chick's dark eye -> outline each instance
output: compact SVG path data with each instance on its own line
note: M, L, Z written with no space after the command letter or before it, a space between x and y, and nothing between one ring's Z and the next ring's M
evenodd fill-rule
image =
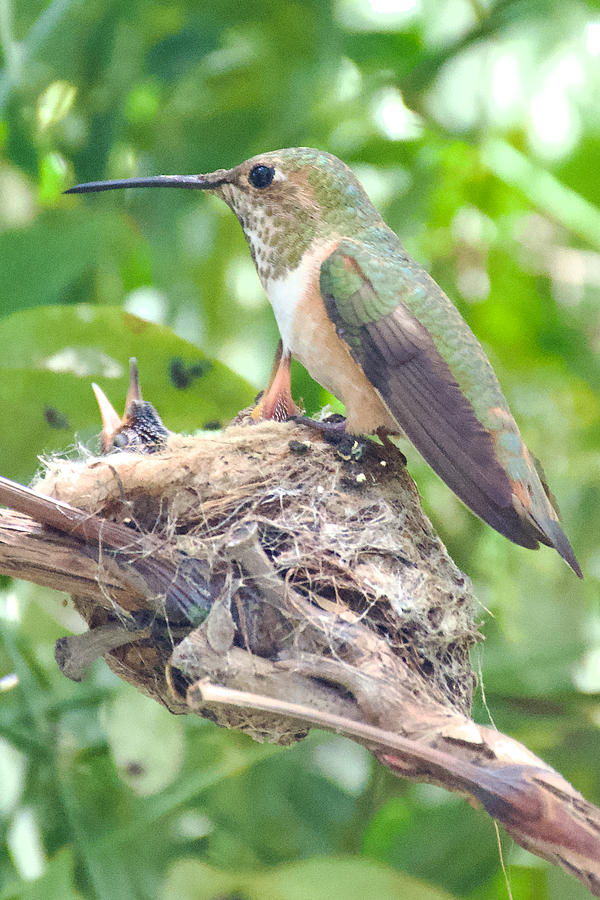
M275 172L274 168L264 165L256 165L251 170L248 177L251 184L255 187L260 189L268 187L272 183Z
M114 435L113 440L113 446L120 449L121 449L128 445L129 439L126 433L122 432L119 432Z

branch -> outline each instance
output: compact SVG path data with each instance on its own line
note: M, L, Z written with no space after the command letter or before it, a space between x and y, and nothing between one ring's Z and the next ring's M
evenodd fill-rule
M150 534L142 534L126 526L89 513L0 476L0 502L29 517L25 519L0 510L0 571L59 590L89 594L90 580L95 585L94 596L129 611L152 608L159 613L180 611L186 615L190 608L199 609L207 608L210 593L205 580L206 569L201 560L192 560L184 554L164 554L164 543ZM90 558L94 564L90 574Z
M103 557L101 582L98 567L99 552L92 554L86 544L77 538L45 527L37 520L21 513L0 509L0 572L60 591L85 596L100 604L106 603L107 596L111 597L115 604L123 609L142 607L145 601L144 591L136 588L128 582L122 568L110 557ZM44 505L45 497L39 502Z
M596 896L600 896L600 810L590 804L559 775L519 744L489 729L464 722L471 734L478 729L482 745L499 747L504 742L504 758L496 756L496 765L486 767L466 759L381 729L307 706L211 684L200 681L190 693L190 704L198 708L215 704L274 713L351 738L367 747L383 764L405 776L434 783L449 790L461 792L483 805L487 812L503 825L519 844L575 875ZM528 763L518 762L523 757Z

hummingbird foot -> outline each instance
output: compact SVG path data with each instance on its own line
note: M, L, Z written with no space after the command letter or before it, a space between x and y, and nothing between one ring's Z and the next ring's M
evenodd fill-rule
M299 423L318 430L328 442L337 445L337 455L346 462L358 462L362 460L367 448L367 441L346 431L346 418L338 414L333 414L322 420L313 419L306 416L295 416L294 420Z
M284 422L300 413L301 409L294 402L291 392L291 358L289 354L282 354L282 342L280 341L276 352L267 390L259 396L258 401L251 413L251 417L255 422L263 419Z
M347 435L346 430L346 418L339 414L333 414L321 420L316 419L303 415L297 415L293 417L294 421L321 432L324 438L329 442L335 444L339 443Z

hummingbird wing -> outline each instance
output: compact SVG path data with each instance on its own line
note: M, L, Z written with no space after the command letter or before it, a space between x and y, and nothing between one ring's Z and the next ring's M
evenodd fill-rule
M437 473L467 506L495 529L519 545L536 548L539 540L555 546L570 564L578 565L535 472L527 472L539 489L540 515L530 515L529 493L525 484L515 504L515 481L499 459L492 426L486 428L448 362L435 339L411 308L411 300L428 302L434 285L435 313L440 319L450 306L447 343L468 334L468 351L474 354L482 391L487 391L486 402L498 407L499 424L503 417L513 426L521 469L527 462L526 452L487 357L457 311L424 270L408 257L400 257L401 266L389 266L356 242L344 238L322 264L320 274L321 293L330 319L403 431Z

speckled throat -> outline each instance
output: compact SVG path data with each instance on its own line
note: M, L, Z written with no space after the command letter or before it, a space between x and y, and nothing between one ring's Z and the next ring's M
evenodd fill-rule
M284 203L276 203L257 204L254 198L227 184L223 184L219 189L219 194L236 215L241 225L261 281L265 286L270 281L283 278L287 272L297 268L306 250L310 247L317 230L317 223L314 209L308 210L300 204Z

